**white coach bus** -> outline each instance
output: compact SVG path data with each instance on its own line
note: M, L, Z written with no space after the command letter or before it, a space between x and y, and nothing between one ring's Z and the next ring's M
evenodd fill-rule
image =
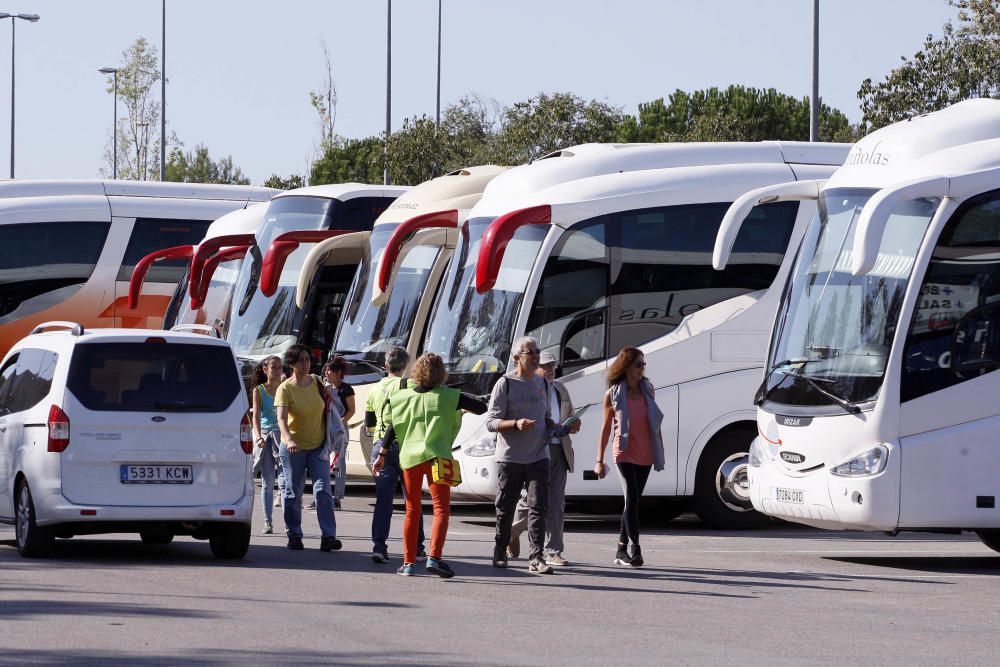
M255 242L255 233L262 222L267 209L267 204L261 203L228 214L211 223L203 241L191 249L191 261L178 283L164 315L163 328L170 329L177 325L200 324L214 327L224 338L228 330L228 318L237 276L249 246ZM133 274L133 282L142 278ZM196 281L191 276L198 276Z
M1000 101L974 100L883 128L862 139L818 193L818 215L808 227L777 311L764 380L757 393L759 434L751 449L749 477L752 503L760 512L822 528L873 530L974 530L989 547L1000 550L1000 520L997 440L1000 435L1000 228ZM733 206L733 226L755 194ZM778 187L766 195L770 199L783 197ZM719 248L718 264L725 266L724 248Z
M794 179L825 178L847 157L847 145L766 142L741 144L583 145L563 150L495 177L470 214L437 299L424 348L444 357L452 381L473 394L486 395L509 366L512 343L522 335L532 336L559 359L561 376L576 406L592 405L574 442L577 465L566 486L571 498L620 495L618 480L593 476L607 367L622 346L642 347L663 413L667 468L651 477L646 493L677 499L694 495L698 512L716 527L747 527L761 520L752 510L746 488L746 456L755 431L752 397L759 380L779 289L787 272L784 253L812 214L812 205L786 201L756 208L735 241L734 260L726 272L714 272L710 259L721 219L732 201L749 190ZM486 431L484 418L466 415L456 448L465 481L457 493L490 498L496 493L495 435ZM669 502L663 512L677 512L683 503Z
M199 243L212 220L254 202L270 200L273 189L249 186L89 180L69 181L11 181L0 183L0 355L40 323L53 320L75 321L86 327L159 327L172 291L184 268L184 260L175 258L160 263L147 273L145 286L132 308L128 304L129 279L138 261L155 250Z
M311 349L316 371L332 347L333 339L346 296L375 221L397 197L410 188L399 186L381 186L351 183L312 186L281 192L272 199L238 272L230 306L226 336L243 366L244 377L249 377L253 365L269 355L282 355L291 344L302 343ZM329 241L328 247L339 247L338 260L315 272L303 292L307 296L301 307L295 300L302 264L314 244Z
M458 228L491 180L507 168L487 165L462 169L417 185L394 201L376 220L351 286L335 337L334 350L349 360L347 380L355 390L356 413L350 424L350 442L347 459L347 475L370 478L367 465L373 441L363 426L368 388L384 376L384 353L395 345L406 348L415 361L435 295L458 239ZM305 259L299 274L296 302L301 307L305 305L315 274L325 267L341 264L344 246L335 239L315 245Z

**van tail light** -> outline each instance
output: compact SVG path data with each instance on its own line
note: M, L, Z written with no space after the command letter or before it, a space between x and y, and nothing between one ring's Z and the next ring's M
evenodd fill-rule
M52 405L49 412L47 424L48 430L48 446L47 450L50 452L62 452L68 447L70 440L70 420L60 407Z
M244 452L248 455L252 453L253 443L252 426L250 420L249 413L245 413L242 419L240 427L240 445ZM68 422L67 424L67 435L68 433Z

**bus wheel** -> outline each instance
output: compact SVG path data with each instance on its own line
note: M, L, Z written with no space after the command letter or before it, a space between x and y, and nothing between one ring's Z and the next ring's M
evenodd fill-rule
M751 505L747 475L749 448L753 438L752 432L742 429L726 432L716 436L707 446L700 459L695 479L695 511L710 527L726 530L740 530L758 528L768 523L767 517L755 511Z
M994 551L1000 552L1000 530L993 529L995 530L984 530L976 531L976 534L983 543Z

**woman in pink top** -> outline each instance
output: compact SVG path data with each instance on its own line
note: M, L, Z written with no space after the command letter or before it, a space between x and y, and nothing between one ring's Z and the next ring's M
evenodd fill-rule
M651 469L662 470L664 466L664 451L660 428L663 416L656 403L652 383L644 376L645 364L643 352L633 347L626 347L621 350L608 372L608 389L604 398L604 419L601 431L595 473L603 478L607 472L604 457L608 440L613 442L614 461L618 468L625 499L621 530L615 563L637 567L644 564L639 543L639 526L638 505ZM630 540L632 545L631 555L628 550Z

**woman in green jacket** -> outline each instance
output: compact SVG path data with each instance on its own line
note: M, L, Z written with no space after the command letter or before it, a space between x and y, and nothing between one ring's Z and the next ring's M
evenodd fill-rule
M405 577L415 574L418 534L422 519L421 499L423 482L427 479L434 510L427 570L444 578L451 578L455 572L441 559L450 516L450 486L444 483L433 483L432 468L435 459L452 459L452 445L460 429L462 410L482 415L488 407L485 403L444 385L447 379L447 373L440 355L427 353L416 360L412 373L413 387L394 392L389 401L389 425L384 442L399 441L399 458L406 498L406 512L404 522L404 562L397 572ZM384 465L384 447L373 467L376 476Z

